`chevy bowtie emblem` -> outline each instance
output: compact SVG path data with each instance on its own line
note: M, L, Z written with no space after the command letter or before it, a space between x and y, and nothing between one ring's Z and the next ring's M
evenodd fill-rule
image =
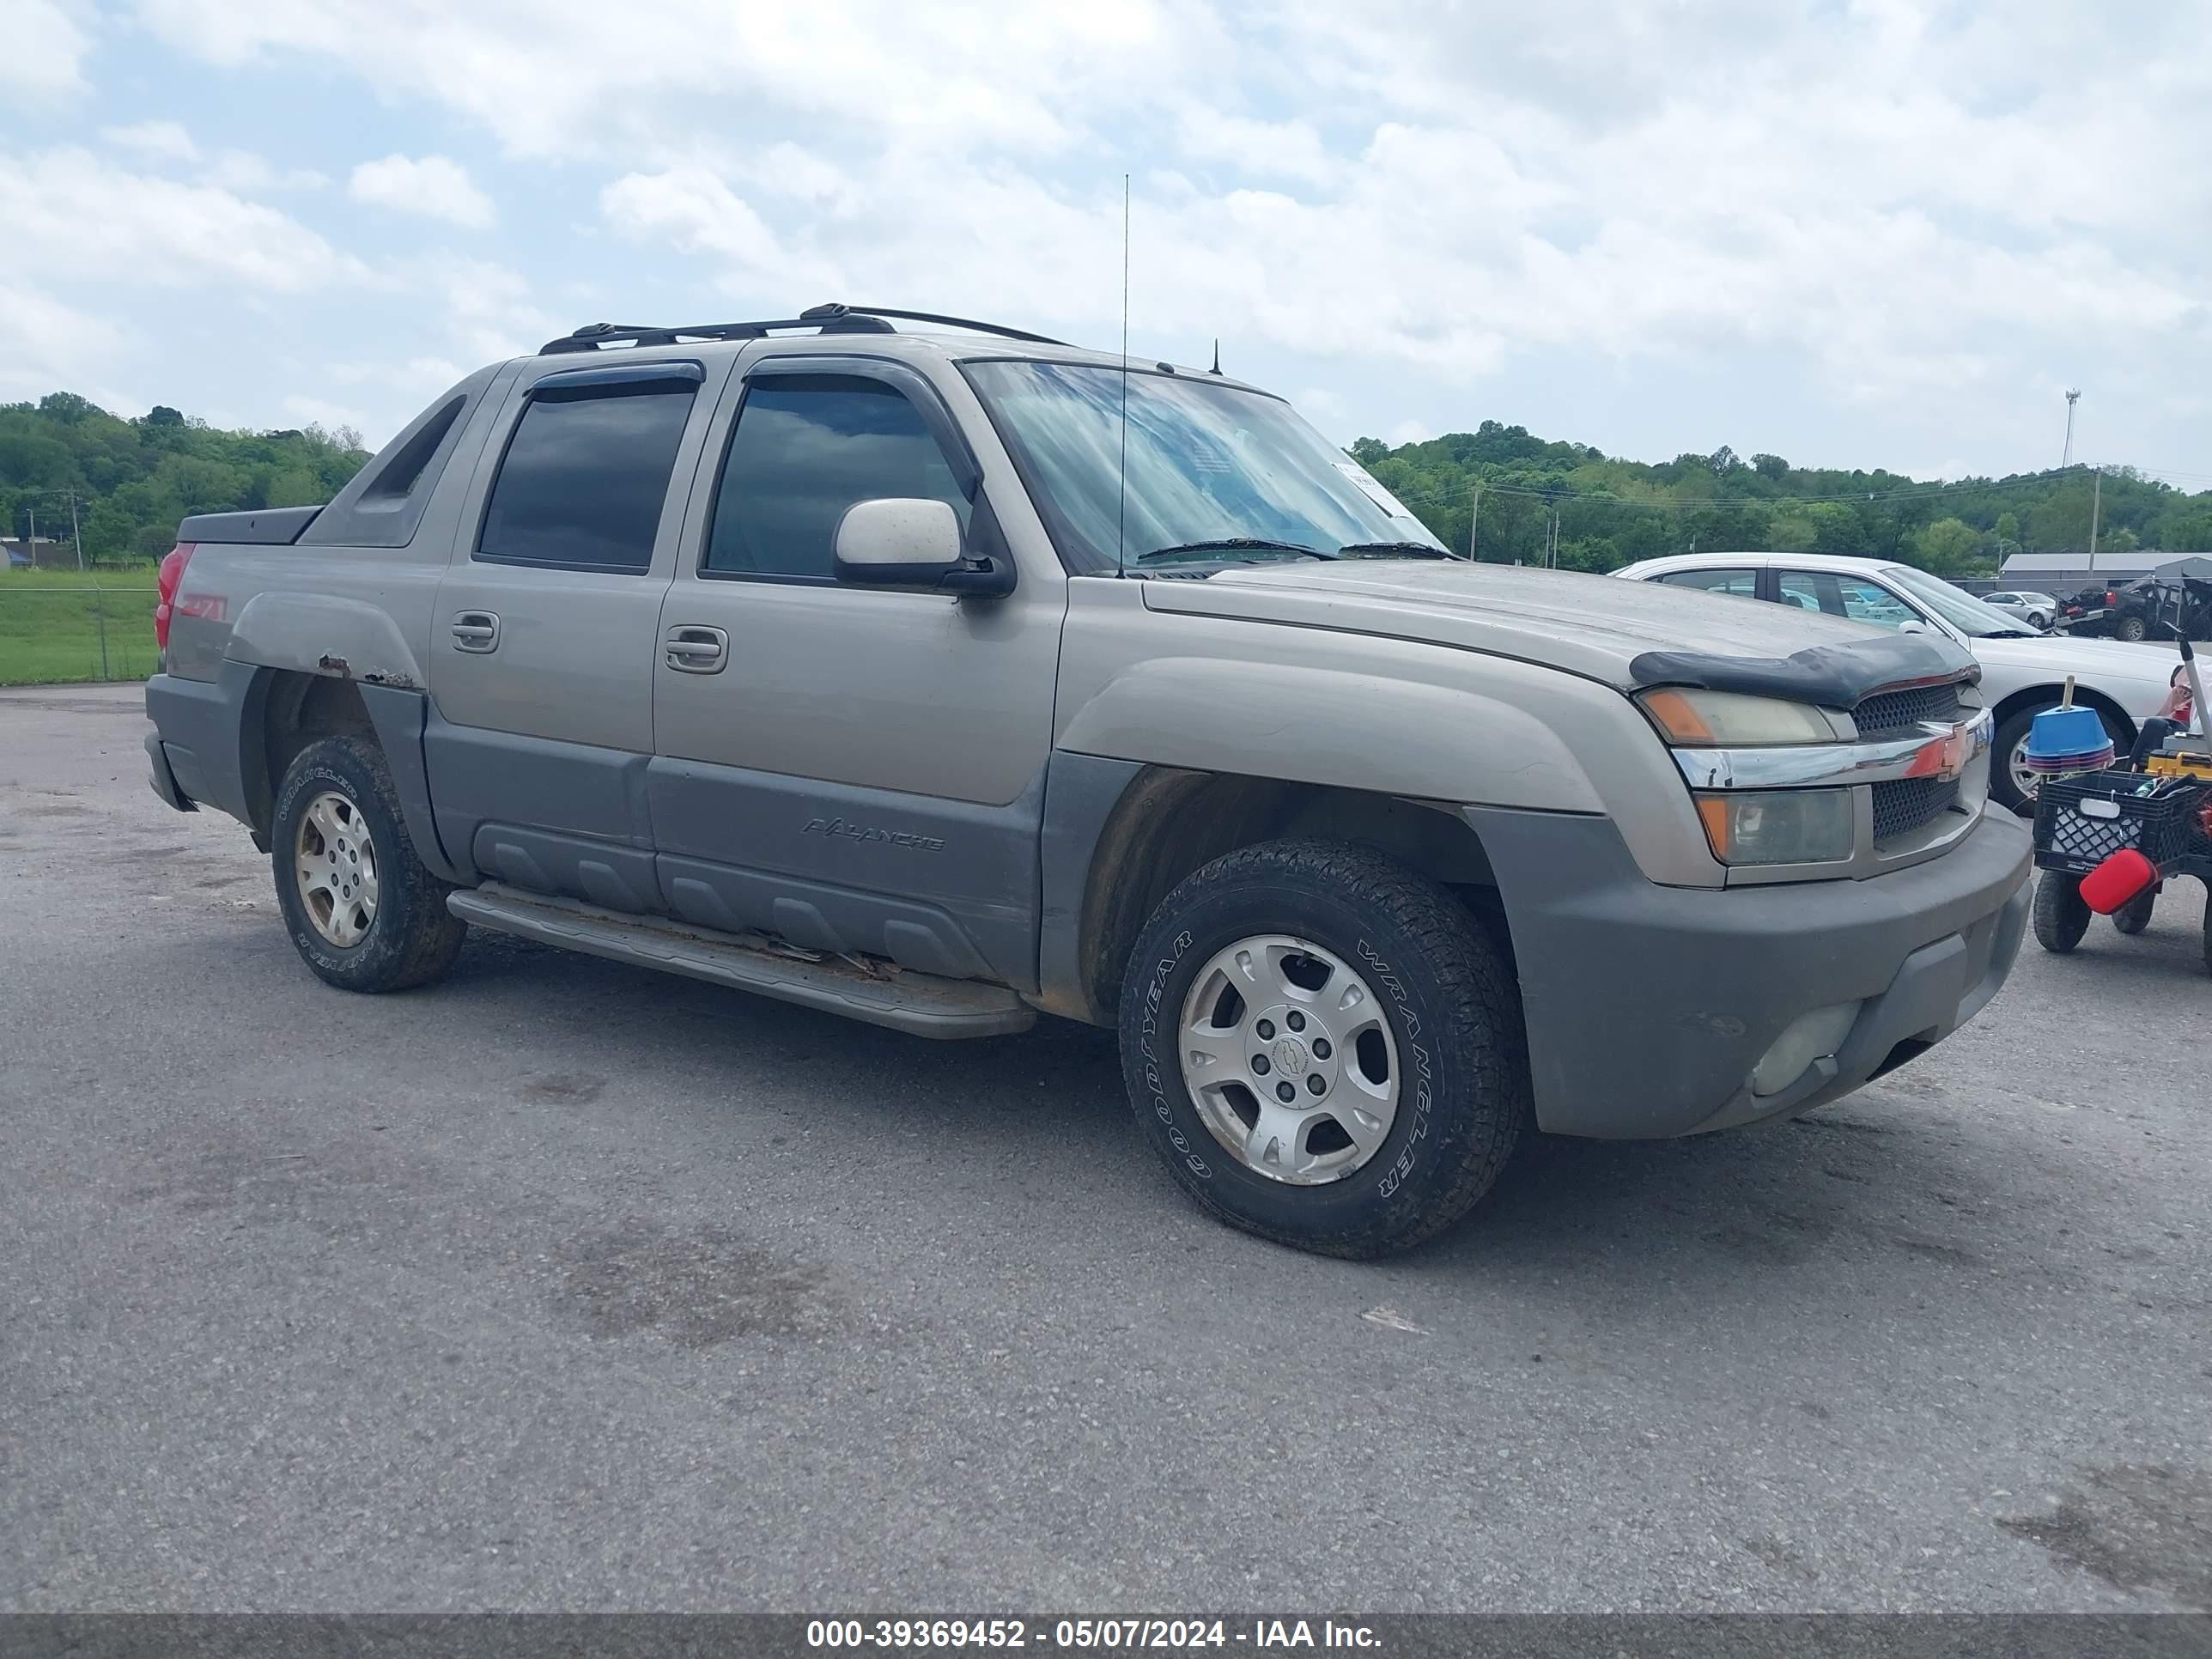
M1933 738L1917 752L1905 775L1947 781L1960 777L1979 749L1978 728L1960 723L1942 736Z

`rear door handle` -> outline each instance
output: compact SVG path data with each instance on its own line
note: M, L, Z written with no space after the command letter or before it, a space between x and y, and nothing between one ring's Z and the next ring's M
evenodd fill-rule
M683 625L669 629L664 641L665 662L673 670L688 673L710 674L720 672L727 659L727 634L720 628L696 625Z
M496 649L499 635L499 617L493 612L465 610L455 616L450 627L456 649L477 653L489 653Z

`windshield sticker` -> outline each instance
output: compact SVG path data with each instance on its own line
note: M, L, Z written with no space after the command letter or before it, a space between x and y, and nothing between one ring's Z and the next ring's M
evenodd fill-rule
M1355 462L1340 461L1335 464L1338 470L1388 514L1394 519L1413 520L1415 516L1363 467Z

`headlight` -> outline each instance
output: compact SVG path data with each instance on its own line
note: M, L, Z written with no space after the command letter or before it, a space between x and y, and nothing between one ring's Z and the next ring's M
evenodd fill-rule
M1809 864L1845 860L1854 853L1854 818L1851 792L1847 789L1802 789L1696 794L1695 799L1714 856L1725 865L1738 866Z
M1823 744L1854 735L1838 729L1824 711L1814 706L1746 694L1670 687L1644 692L1638 701L1671 745L1717 747Z

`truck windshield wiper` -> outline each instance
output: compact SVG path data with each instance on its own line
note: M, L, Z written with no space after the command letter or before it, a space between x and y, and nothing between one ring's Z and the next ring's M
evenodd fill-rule
M1155 549L1135 556L1138 563L1174 557L1244 550L1278 551L1302 555L1318 559L1329 559L1337 556L1307 545L1274 539L1245 537L1233 537L1192 541Z
M1464 556L1429 543L1407 540L1358 543L1344 544L1337 551L1343 557L1362 557L1404 556L1451 560L1463 560Z

